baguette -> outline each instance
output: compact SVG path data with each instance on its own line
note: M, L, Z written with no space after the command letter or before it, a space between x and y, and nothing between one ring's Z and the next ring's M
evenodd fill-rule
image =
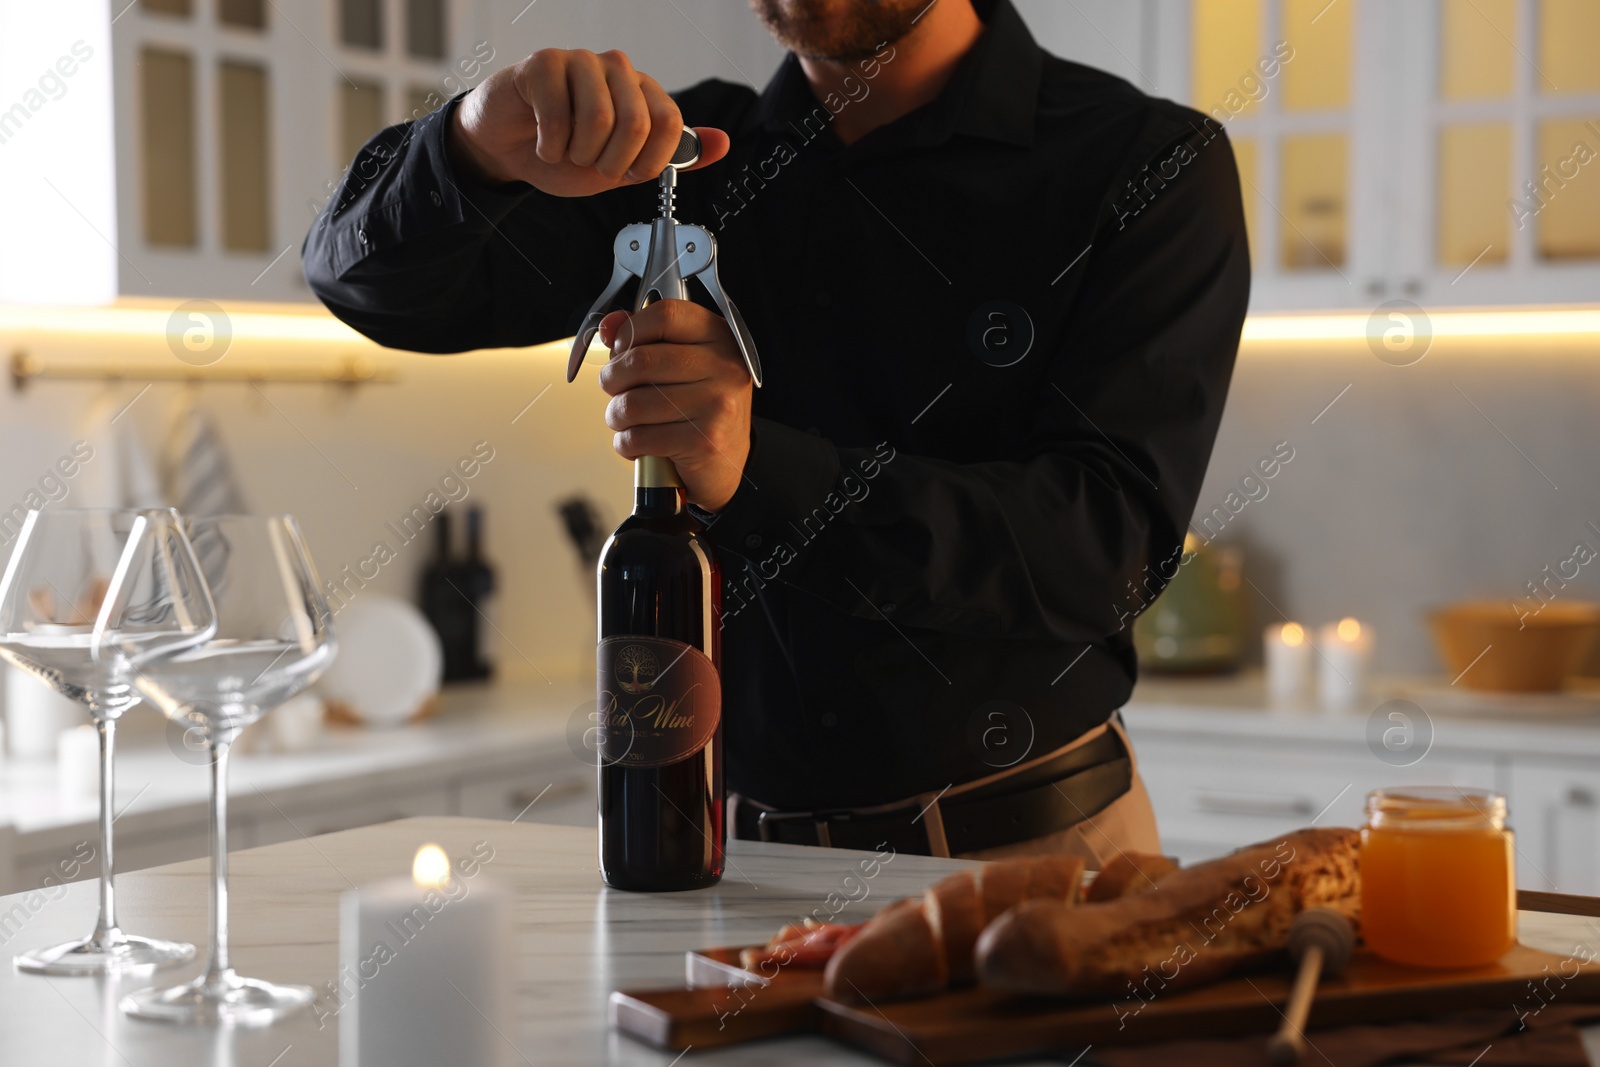
M1098 996L1189 987L1268 963L1285 949L1294 916L1307 907L1332 907L1355 919L1359 907L1358 832L1345 829L1305 829L1163 877L1156 886L1108 901L1069 908L1054 900L1028 900L985 929L976 948L979 978L987 985L1018 992L1064 996Z
M921 899L911 898L891 904L871 920L830 958L824 975L828 996L846 1002L892 1000L931 994L952 985L971 984L976 978L975 948L982 930L998 916L1024 900L1043 899L1065 908L1076 902L1085 865L1078 857L1053 855L992 861L976 869L956 872L929 888Z
M1099 903L1115 899L1152 888L1163 878L1179 868L1177 861L1162 855L1134 852L1125 852L1108 861L1086 889L1083 897L1084 903Z

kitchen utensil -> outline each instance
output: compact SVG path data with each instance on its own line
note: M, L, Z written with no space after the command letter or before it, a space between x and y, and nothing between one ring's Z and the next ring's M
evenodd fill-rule
M684 127L677 150L659 178L660 214L653 222L632 224L621 229L614 242L614 269L610 282L591 308L573 342L567 372L568 383L575 378L600 323L625 284L632 278L640 279L632 310L637 311L660 299L688 299L687 279L694 277L700 281L731 328L754 385L761 386L762 376L756 345L738 309L723 290L717 270L715 237L703 227L680 223L673 217L678 170L694 165L700 158L700 140L693 130Z
M739 948L720 948L688 953L685 988L618 991L611 998L612 1026L637 1040L665 1049L705 1049L785 1034L821 1033L894 1063L917 1067L1048 1056L1069 1060L1087 1045L1110 1047L1171 1039L1266 1034L1282 1020L1277 1005L1290 994L1290 975L1267 973L1243 976L1188 990L1158 989L1153 979L1109 1006L1105 1000L1056 1001L1010 995L977 986L922 999L853 1007L822 997L822 972L782 969L770 980L739 968ZM1587 963L1518 945L1491 967L1450 971L1404 967L1357 949L1343 975L1325 984L1315 1000L1312 1022L1319 1027L1414 1018L1478 1008L1502 1009L1529 998L1529 985L1559 971L1568 982L1561 994L1573 1002L1600 999L1600 961Z
M1560 600L1546 603L1536 611L1520 611L1508 601L1463 601L1430 612L1427 619L1439 652L1451 674L1472 689L1519 692L1557 691L1576 670L1600 631L1600 604Z
M1304 1049L1303 1032L1319 978L1340 974L1348 964L1354 951L1355 935L1350 921L1341 913L1325 908L1311 908L1298 913L1290 927L1289 954L1297 964L1297 972L1280 1029L1268 1043L1268 1059L1276 1067L1286 1067L1299 1063Z
M1244 607L1241 602L1242 552L1236 547L1204 544L1192 533L1186 535L1183 554L1159 598L1142 610L1134 624L1133 635L1141 667L1164 673L1216 673L1237 670L1245 651ZM1153 592L1146 588L1129 607L1135 607Z
M186 613L175 609L174 589L198 583L198 565L175 512L168 510L52 509L28 512L0 584L0 657L86 708L97 735L99 754L100 910L95 929L87 938L16 956L15 966L26 973L53 975L136 975L193 958L194 946L125 934L118 924L115 907L113 834L114 748L117 720L140 699L131 684L131 669L116 657L103 657L96 646L97 624L114 619L140 640L158 637L182 647L206 639L215 623L203 603ZM165 586L149 581L153 555L164 556L172 581ZM114 575L123 582L123 597L108 596Z
M321 585L294 520L288 517L224 516L189 520L189 539L214 546L213 569L206 586L188 583L188 607L215 604L216 635L202 644L175 648L161 639L143 640L131 629L107 627L102 640L130 659L139 691L170 718L202 730L211 754L212 946L206 972L187 984L141 990L121 999L121 1010L137 1018L193 1025L263 1025L310 1004L314 994L310 987L281 985L237 975L230 962L228 934L227 767L231 746L243 729L314 682L335 654L330 611L319 589Z
M340 652L318 683L318 689L329 702L367 726L385 727L399 725L420 715L439 691L443 674L443 659L439 637L422 614L412 603L391 597L363 594L341 610L338 620Z

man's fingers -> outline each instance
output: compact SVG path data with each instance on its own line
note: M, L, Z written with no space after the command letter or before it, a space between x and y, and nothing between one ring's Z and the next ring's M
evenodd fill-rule
M682 127L681 114L676 104L655 80L646 75L638 75L638 85L648 107L649 137L630 164L625 175L626 179L634 182L655 180L667 166L677 147Z
M595 164L612 133L616 115L603 61L591 51L570 52L567 70L567 86L572 99L572 132L567 152L569 161L580 167L589 167Z
M706 343L722 336L727 332L726 323L716 314L689 300L667 299L660 300L629 316L627 323L616 328L615 341L609 344L615 350L663 342L686 344Z
M648 102L638 76L621 52L610 52L601 57L605 64L606 79L614 111L614 120L610 136L595 163L596 169L607 178L620 181L648 140L651 129L651 116Z
M605 415L605 424L615 432L641 426L663 425L691 421L695 416L691 413L703 403L703 391L690 384L669 384L664 386L646 385L633 388L613 397L608 403Z
M704 346L656 344L623 350L601 367L598 382L603 390L614 397L630 390L653 385L661 386L680 385L705 381L712 377L714 356Z
M518 90L534 110L537 127L536 140L536 155L545 162L553 164L562 162L566 157L572 126L572 105L567 83L567 53L553 49L547 49L533 55L532 62L522 66L522 77L517 80Z

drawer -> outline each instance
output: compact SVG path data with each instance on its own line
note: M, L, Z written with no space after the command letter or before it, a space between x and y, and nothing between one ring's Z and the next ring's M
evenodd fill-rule
M1374 788L1437 784L1505 789L1492 758L1428 755L1411 767L1393 768L1361 749L1341 746L1302 749L1234 742L1219 744L1162 736L1137 738L1135 747L1142 777L1152 799L1164 845L1187 860L1212 856L1317 822L1321 826L1360 826L1364 821L1365 795Z

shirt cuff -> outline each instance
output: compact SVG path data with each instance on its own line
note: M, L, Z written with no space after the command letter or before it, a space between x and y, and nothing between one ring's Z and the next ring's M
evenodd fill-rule
M841 474L837 448L828 440L760 417L753 419L751 447L739 488L708 528L717 547L754 562L762 561L796 539L805 519L824 504L824 500L835 488Z
M445 188L442 192L454 202L450 204L460 221L472 228L490 230L501 221L535 189L531 184L519 180L501 184L483 182L457 168L448 143L448 135L455 111L467 93L463 92L449 100L433 114L418 122L427 126L416 133L428 156L432 160Z

